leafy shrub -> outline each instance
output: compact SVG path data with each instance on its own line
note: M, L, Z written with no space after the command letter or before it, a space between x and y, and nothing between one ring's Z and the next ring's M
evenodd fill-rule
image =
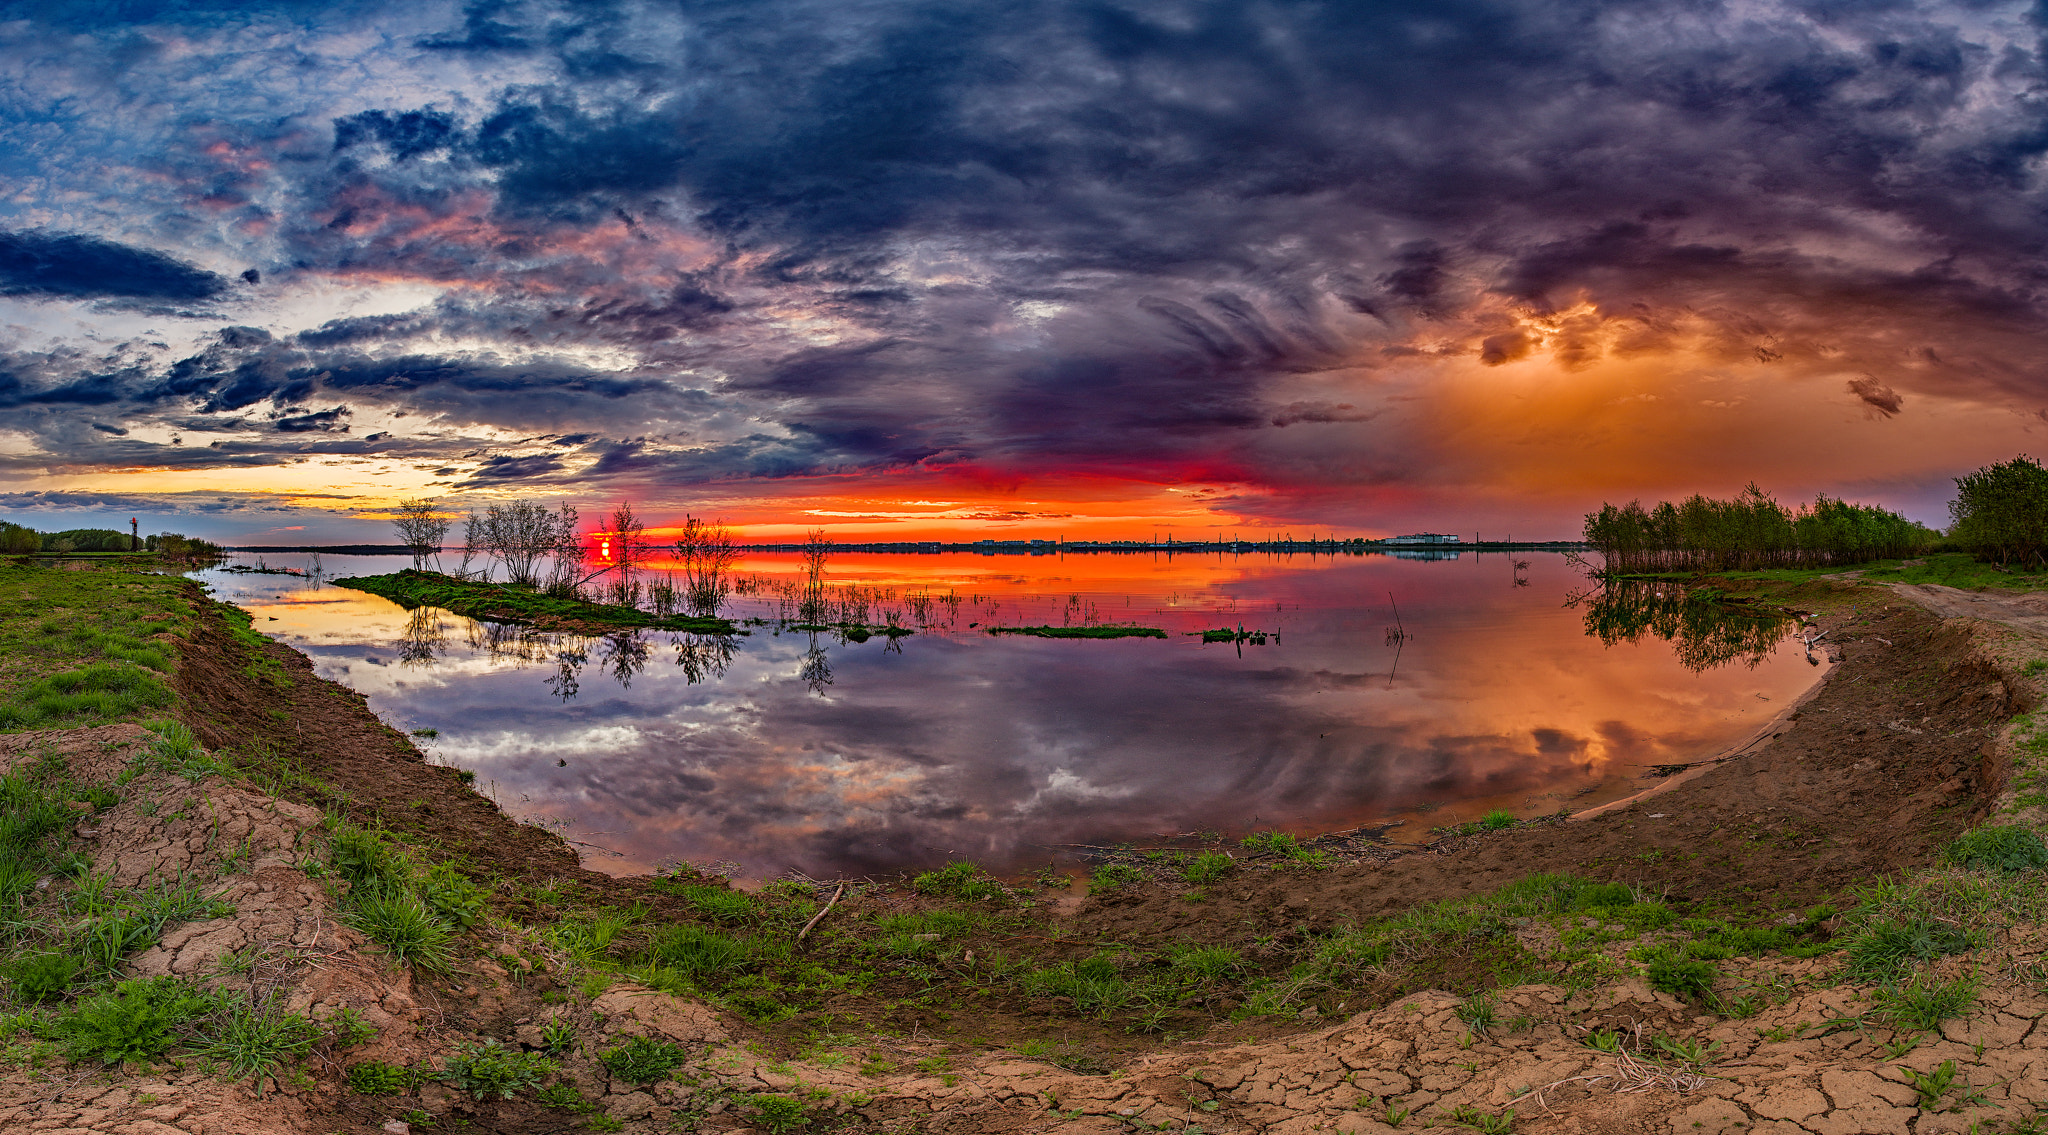
M17 996L29 1001L44 1001L63 996L77 977L83 965L76 957L53 953L42 953L18 959L8 967L7 974Z
M462 874L453 865L444 863L433 867L421 877L417 886L418 894L439 918L451 925L466 929L474 925L488 907L484 889Z
M693 925L680 925L665 929L655 936L651 945L651 955L661 964L677 971L690 980L699 981L738 971L748 963L751 953L748 943Z
M1113 862L1104 864L1094 869L1091 874L1089 890L1091 894L1112 893L1124 890L1143 882L1145 877L1141 871L1131 865Z
M346 1075L346 1082L352 1091L365 1095L391 1095L407 1090L415 1083L414 1074L406 1068L382 1062L370 1061L351 1066Z
M1944 853L1945 860L1963 867L2012 873L2048 867L2048 844L2033 830L2018 826L1986 826L1966 833L1953 842Z
M80 1000L75 1011L55 1022L54 1031L69 1059L116 1062L152 1060L180 1041L184 1027L216 1008L215 1000L177 978L121 981L113 990Z
M410 892L400 891L395 893L374 895L360 902L347 917L348 922L383 947L396 961L432 971L444 971L452 964L454 931L436 917L423 900Z
M637 1084L652 1084L666 1078L687 1060L687 1051L679 1045L649 1037L636 1037L618 1047L601 1054L600 1061L615 1077Z
M1001 885L971 861L954 861L937 870L919 874L913 881L913 889L923 894L973 901L1001 897L1006 894Z
M191 1047L195 1055L222 1062L234 1078L253 1077L259 1079L277 1072L286 1061L300 1058L309 1053L318 1034L317 1026L303 1016L268 1003L233 1007Z
M443 1076L455 1088L469 1092L479 1101L495 1096L500 1099L511 1099L520 1090L537 1087L554 1066L543 1056L505 1047L494 1038L464 1046L448 1059Z
M1183 875L1189 883L1199 885L1213 882L1228 874L1236 868L1236 861L1227 855L1215 852L1202 852L1191 860L1184 869Z

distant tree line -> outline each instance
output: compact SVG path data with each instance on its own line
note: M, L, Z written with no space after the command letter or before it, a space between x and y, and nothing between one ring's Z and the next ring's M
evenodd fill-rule
M1637 500L1622 506L1607 504L1585 518L1584 540L1604 556L1608 570L1624 572L1756 570L1785 567L1838 566L1915 555L1928 550L1939 534L1905 517L1876 506L1859 505L1821 495L1809 506L1786 508L1753 483L1734 498L1722 501L1698 494L1676 504L1664 501L1647 510Z
M0 522L0 554L12 555L128 552L133 550L134 538L130 532L107 529L74 529L48 533L10 522ZM142 550L172 558L185 559L216 558L222 554L221 546L209 541L174 533L161 533L144 538Z

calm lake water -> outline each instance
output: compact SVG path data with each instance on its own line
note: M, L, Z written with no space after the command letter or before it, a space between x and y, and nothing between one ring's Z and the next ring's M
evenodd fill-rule
M738 864L753 878L795 869L820 877L921 868L960 855L1011 870L1045 863L1062 845L1139 841L1169 833L1280 828L1304 835L1399 819L1398 840L1502 806L1526 817L1588 806L1641 789L1648 767L1699 759L1743 738L1820 676L1776 627L1742 631L1743 655L1720 666L1715 633L1671 615L1681 646L1649 633L1611 644L1588 633L1587 606L1566 606L1588 583L1558 555L1467 554L1437 562L1368 557L837 555L828 566L832 583L887 590L898 608L915 592L959 599L930 604L931 625L893 643L761 628L727 641L659 632L591 639L533 634L429 610L418 612L311 577L195 572L221 598L254 612L257 628L309 654L321 674L355 688L394 726L439 731L422 745L434 760L468 769L510 815L561 829L595 869L634 874L677 861ZM983 627L1091 620L1160 626L1170 639L1050 640L987 635ZM342 576L397 570L400 557L267 555L268 565ZM1206 643L1186 632L1237 625L1270 633L1265 644ZM795 556L752 556L741 572L789 580L800 569ZM732 614L774 617L773 599L739 598ZM1641 625L1621 611L1620 638ZM1596 617L1617 638L1612 607Z

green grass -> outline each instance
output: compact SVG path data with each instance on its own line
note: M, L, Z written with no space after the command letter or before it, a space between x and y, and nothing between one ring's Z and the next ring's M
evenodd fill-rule
M1163 629L1131 625L1115 625L990 627L986 632L992 635L1021 635L1033 637L1066 639L1167 638L1167 633Z
M376 594L410 610L425 606L441 608L455 614L501 622L524 623L552 620L595 625L665 629L697 634L729 635L739 632L731 620L680 615L661 618L637 608L594 603L548 595L532 589L511 585L461 580L438 573L407 569L391 574L331 580L334 585Z
M2002 570L1993 564L1980 562L1967 553L1936 553L1909 565L1897 560L1883 561L1864 569L1863 578L1876 581L1945 586L1968 590L1991 588L2030 590L2048 587L2048 573L2016 569Z
M0 560L0 731L40 728L93 726L141 718L173 702L173 695L163 678L175 665L176 640L156 637L184 635L191 625L185 581L175 577L130 573L114 565L81 571L63 571Z
M2005 872L2018 872L2048 867L2048 844L2033 830L2024 827L1991 825L1970 831L1955 840L1944 852L1944 860L1962 867Z
M300 1013L284 1010L273 1001L237 1004L218 1012L215 1022L188 1046L193 1055L218 1062L232 1078L253 1078L260 1084L264 1077L276 1074L285 1064L297 1061L309 1053L319 1035L319 1028Z
M917 875L912 882L913 890L925 895L973 901L1004 898L1008 892L975 862L962 860L948 863L944 867Z

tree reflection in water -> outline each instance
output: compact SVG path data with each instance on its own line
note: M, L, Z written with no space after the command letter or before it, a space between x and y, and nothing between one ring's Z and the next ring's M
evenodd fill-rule
M736 643L728 636L696 635L672 635L670 640L676 651L675 664L682 670L688 684L693 685L723 677L737 653Z
M408 614L406 626L397 647L400 664L410 668L428 667L433 665L446 649L446 624L441 620L447 613L438 608L423 606L411 610Z
M1637 643L1646 633L1671 643L1679 663L1696 673L1738 661L1753 669L1763 662L1792 628L1792 620L1774 609L1731 602L1717 587L1690 588L1666 581L1610 580L1595 590L1568 596L1566 607L1583 609L1585 632L1610 647L1619 643Z
M617 632L604 637L601 646L601 666L623 688L630 689L633 677L645 669L651 654L651 646L636 629Z
M818 633L809 633L809 645L800 668L799 675L813 693L824 696L825 688L833 683L833 673L827 653L820 644Z

